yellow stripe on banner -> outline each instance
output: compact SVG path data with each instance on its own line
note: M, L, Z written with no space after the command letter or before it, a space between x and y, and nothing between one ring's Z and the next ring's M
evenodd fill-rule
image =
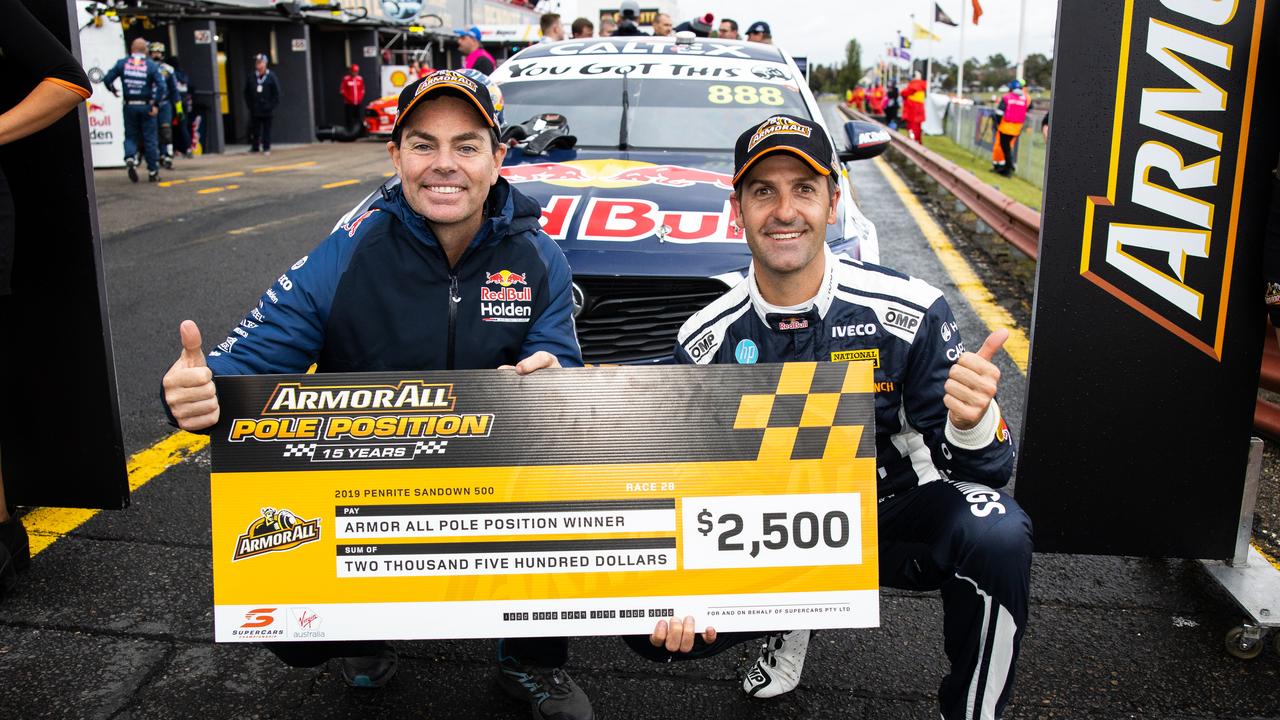
M977 276L968 263L953 246L944 231L923 207L912 192L882 157L876 157L874 164L899 197L935 253L952 281L990 332L1002 327L1009 329L1010 335L1003 348L1022 372L1026 374L1029 354L1029 338L1007 311L995 301L994 297ZM985 337L970 340L975 349Z
M129 487L132 493L169 468L182 462L208 445L210 437L179 431L130 457L127 468ZM70 508L39 508L23 516L22 520L30 536L30 553L36 555L48 547L61 537L72 531L97 514L101 510Z
M354 179L347 180L330 183L322 185L322 189L332 189L357 184L360 180Z

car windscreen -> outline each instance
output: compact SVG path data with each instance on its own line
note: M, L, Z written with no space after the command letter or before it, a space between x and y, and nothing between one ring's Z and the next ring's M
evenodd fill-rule
M648 68L649 73L693 72L691 77L647 77L644 61L628 64L580 64L565 71L576 76L526 78L530 68L513 59L511 72L522 74L500 84L504 95L506 123L521 123L542 113L564 114L579 147L619 147L622 123L624 80L629 102L627 125L627 148L731 151L739 133L775 114L788 114L811 120L811 115L796 84L760 80L747 71L720 79L712 75L718 68L671 64ZM583 71L602 70L594 77L581 77Z

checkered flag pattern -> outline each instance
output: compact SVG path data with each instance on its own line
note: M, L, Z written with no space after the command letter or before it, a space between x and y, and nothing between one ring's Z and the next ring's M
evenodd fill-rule
M415 456L422 454L444 454L448 443L447 440L417 441L415 448Z
M281 457L287 458L292 457L313 457L316 449L316 444L286 444Z
M771 394L742 396L734 427L739 430L764 430L758 460L769 460L874 457L873 433L864 433L864 427L853 420L858 414L858 407L874 401L873 368L871 362L824 363L799 362L784 364L776 391Z

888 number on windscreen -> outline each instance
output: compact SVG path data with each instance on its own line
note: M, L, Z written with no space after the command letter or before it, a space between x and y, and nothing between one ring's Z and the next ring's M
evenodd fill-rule
M862 551L860 493L833 493L759 496L685 497L682 501L682 527L683 567L688 569L747 568L860 564Z

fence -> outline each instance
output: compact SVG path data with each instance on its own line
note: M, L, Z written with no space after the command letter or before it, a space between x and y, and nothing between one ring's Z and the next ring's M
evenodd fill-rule
M992 107L950 104L947 109L945 121L946 135L979 158L989 160L991 157L996 125ZM1021 136L1015 146L1015 175L1039 187L1043 187L1047 143L1040 129L1046 111L1028 111Z

